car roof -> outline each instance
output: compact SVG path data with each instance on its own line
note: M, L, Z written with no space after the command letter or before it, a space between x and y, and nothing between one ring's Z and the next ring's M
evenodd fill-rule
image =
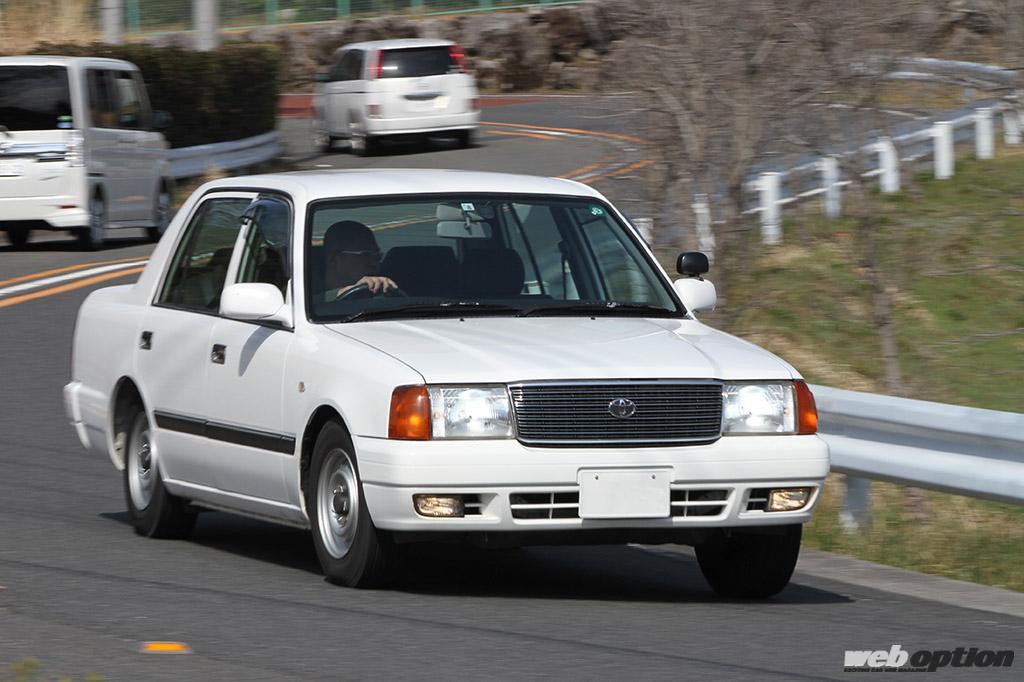
M391 49L397 49L421 47L439 47L453 45L452 41L437 39L417 38L411 39L394 39L388 40L368 41L350 44L344 46L339 49L359 49L363 50L378 49L384 50Z
M136 66L128 61L101 57L76 57L53 55L32 55L30 56L18 56L0 57L0 64L9 66L20 65L28 66L39 65L73 66L81 64L86 64L137 70Z
M227 188L243 190L250 188L284 191L294 195L302 195L308 202L320 199L371 196L490 193L509 194L535 194L602 198L601 194L589 186L570 180L518 174L474 171L427 169L354 169L304 171L225 178L207 184L205 189Z

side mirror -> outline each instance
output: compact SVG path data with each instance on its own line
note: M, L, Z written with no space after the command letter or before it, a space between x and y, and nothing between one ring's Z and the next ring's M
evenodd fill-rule
M322 83L329 82L329 77L328 73L324 72L319 72L313 75L313 82Z
M286 306L284 297L279 289L274 285L265 283L237 283L226 286L221 296L220 311L223 316L232 319L248 321L278 322L288 327L292 326L291 312Z
M675 280L674 288L688 311L694 313L714 310L717 302L717 293L713 283L705 279L694 277Z
M677 259L677 272L687 277L699 277L709 271L709 261L706 255L700 252L682 252Z
M152 113L151 124L152 129L159 132L163 132L170 128L173 120L171 114L165 111L157 110Z

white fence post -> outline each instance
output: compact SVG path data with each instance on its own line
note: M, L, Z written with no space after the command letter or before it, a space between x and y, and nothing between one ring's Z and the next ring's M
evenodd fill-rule
M206 51L216 48L219 44L219 17L220 13L219 0L192 0L192 12L193 26L195 33L195 50Z
M761 224L762 228L762 243L770 245L781 243L780 208L779 202L780 196L780 175L776 172L765 172L760 175L759 186Z
M1008 145L1016 145L1021 143L1021 113L1014 108L1003 110L1002 114L1004 133L1004 142Z
M100 7L101 19L103 29L104 43L112 45L123 43L124 16L124 0L101 0Z
M934 125L932 133L934 140L934 173L936 179L947 179L953 176L954 170L954 163L952 126L951 122L938 122Z
M695 214L696 224L696 231L698 242L698 250L706 254L711 262L713 263L716 244L714 235L711 224L710 212L707 195L705 194L696 194L695 201L692 206Z
M974 116L975 122L975 141L976 157L980 159L991 159L994 155L994 140L992 114L992 109L987 107L977 109Z
M822 175L822 182L824 190L823 199L825 215L830 218L839 217L841 210L841 192L838 160L833 156L827 156L820 160L819 165Z
M881 191L886 194L898 193L900 189L900 171L898 154L890 137L883 137L875 144L879 157L880 183Z

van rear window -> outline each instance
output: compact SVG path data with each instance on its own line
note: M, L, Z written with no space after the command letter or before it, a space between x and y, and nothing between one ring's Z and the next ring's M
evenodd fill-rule
M37 66L0 66L0 125L11 131L42 130L73 127L68 73L66 67L41 65Z
M384 51L382 61L382 78L420 77L446 74L452 71L456 66L453 62L448 46L434 46L413 48L393 49Z

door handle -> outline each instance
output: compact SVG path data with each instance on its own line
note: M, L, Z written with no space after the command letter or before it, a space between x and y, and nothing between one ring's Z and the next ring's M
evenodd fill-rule
M221 344L214 344L211 353L211 362L215 364L219 364L223 365L225 363L226 351L225 345Z
M142 350L150 350L152 345L152 341L153 333L150 331L142 331L139 342L139 348Z

